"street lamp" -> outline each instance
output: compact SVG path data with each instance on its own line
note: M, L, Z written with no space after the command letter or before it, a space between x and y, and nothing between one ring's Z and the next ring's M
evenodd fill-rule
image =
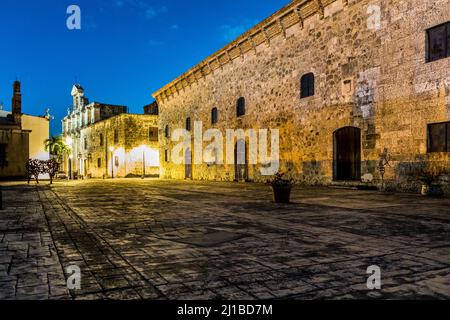
M146 147L145 145L141 145L142 152L143 160L142 179L145 179L145 166L146 168L145 159L145 153Z
M115 149L112 145L110 148L109 146L109 150L111 153L111 169L112 171L111 170L112 179L114 179L114 160L113 158Z

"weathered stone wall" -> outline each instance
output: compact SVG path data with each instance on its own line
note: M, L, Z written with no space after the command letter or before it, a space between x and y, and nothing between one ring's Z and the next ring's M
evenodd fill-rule
M408 182L401 170L407 163L427 159L427 123L449 121L449 100L450 58L430 63L425 62L426 29L450 21L450 2L446 0L413 0L409 1L387 0L375 1L371 0L349 1L338 0L325 7L322 18L320 12L305 19L302 27L301 22L293 25L277 36L205 75L188 84L183 79L180 89L176 83L176 90L168 86L155 94L160 108L160 130L161 160L163 164L163 177L181 179L185 177L185 167L164 161L164 150L171 150L174 144L164 137L164 127L169 124L171 130L185 127L185 119L189 117L194 121L202 121L204 130L211 128L211 108L218 107L220 120L214 127L222 130L240 128L280 128L281 170L291 169L296 180L310 184L329 184L333 178L333 133L340 128L351 126L362 129L362 175L369 173L378 179L377 163L380 155L386 147L391 155L391 167L387 168L386 177L393 187L401 186L407 188ZM205 165L193 166L193 179L234 180L234 166ZM300 100L300 76L310 72L315 74L315 96ZM368 21L371 17L369 7L374 5L381 7L381 29L368 28ZM241 118L236 118L236 102L239 97L245 97L247 114ZM263 181L267 178L260 175L258 166L249 166L250 180ZM448 154L438 156L447 162Z
M19 178L26 177L26 171L25 167L26 163L29 158L29 139L30 131L17 129L4 129L0 129L0 144L6 144L6 157L7 165L3 166L0 166L0 178Z
M76 139L75 143L78 155L74 169L81 175L93 178L106 178L112 176L111 157L113 157L114 177L142 176L145 158L145 175L159 175L159 160L158 139L157 134L153 139L149 135L150 128L158 129L157 116L146 115L123 114L97 123L80 130L80 137ZM103 144L101 144L100 135L103 135ZM117 130L117 139L115 142L115 130ZM110 146L114 148L113 154L110 150ZM117 156L118 163L115 162ZM85 139L87 143L85 148Z

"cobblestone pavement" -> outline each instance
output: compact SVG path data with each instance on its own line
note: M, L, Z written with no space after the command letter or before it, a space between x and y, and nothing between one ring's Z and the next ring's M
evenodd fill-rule
M293 193L293 205L279 205L272 203L270 189L265 185L151 180L116 180L112 181L59 182L52 186L28 186L13 184L6 186L4 193L5 210L0 212L0 299L267 299L272 298L295 299L345 299L374 298L385 299L427 298L450 299L450 200L425 198L413 195L382 194L375 192L322 188L296 189ZM72 265L80 266L82 275L81 290L67 290L65 269ZM382 289L374 292L367 289L367 268L372 265L381 267Z

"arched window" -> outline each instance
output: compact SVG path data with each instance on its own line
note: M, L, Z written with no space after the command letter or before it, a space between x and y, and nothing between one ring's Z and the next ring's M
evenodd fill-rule
M187 131L191 131L191 119L189 116L186 120L186 129Z
M301 94L300 98L304 98L312 96L314 96L315 92L314 81L315 83L315 77L313 73L309 73L304 75L301 77L301 86L300 91L301 89Z
M218 121L218 109L215 107L214 107L211 112L211 124L216 124Z
M169 125L166 125L165 130L165 138L169 138L170 136L170 132Z
M246 113L246 102L244 97L240 97L237 101L237 105L236 107L237 113L237 117L240 117L245 115Z

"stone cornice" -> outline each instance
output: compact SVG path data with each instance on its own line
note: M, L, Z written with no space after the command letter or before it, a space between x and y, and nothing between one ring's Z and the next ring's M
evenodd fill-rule
M304 20L309 17L318 14L321 19L324 17L324 11L325 7L338 0L293 0L292 2L275 13L242 35L189 70L185 73L154 93L153 96L158 102L167 100L172 96L188 87L199 80L214 72L214 70L221 69L225 65L251 51L256 51L256 47L262 44L270 45L270 40L277 36L286 34L286 29L298 24L303 28ZM343 0L344 5L348 2Z

